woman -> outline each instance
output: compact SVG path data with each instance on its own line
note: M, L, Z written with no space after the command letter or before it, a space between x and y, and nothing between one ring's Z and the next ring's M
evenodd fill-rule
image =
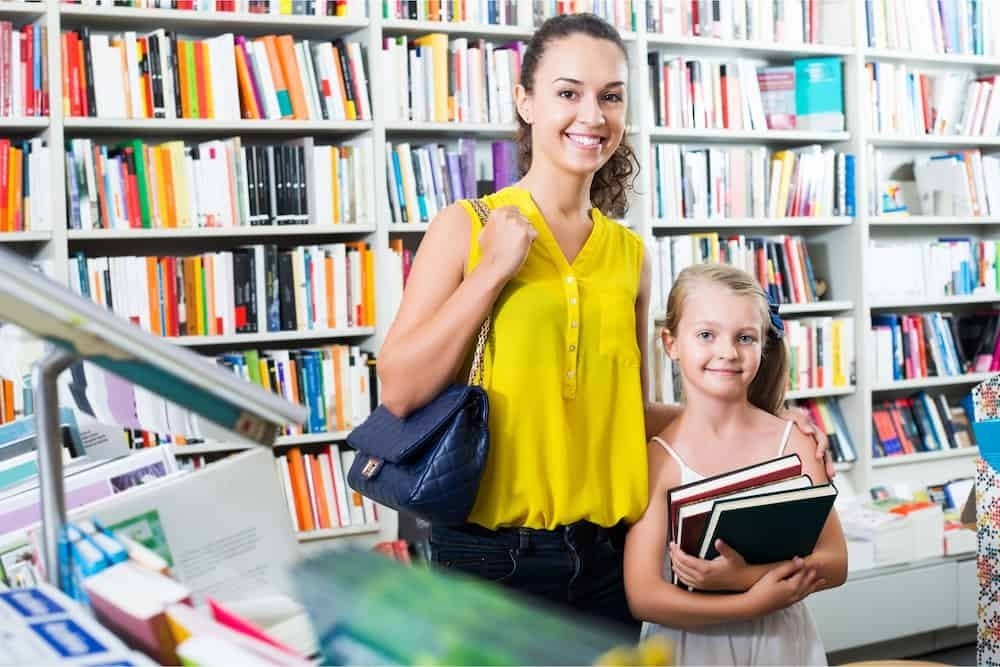
M468 367L471 348L483 320L492 314L493 326L485 354L484 384L490 399L490 453L477 498L467 524L457 527L431 526L432 557L437 562L639 630L629 612L623 586L622 551L626 528L641 516L648 502L646 440L668 424L677 410L648 400L644 346L651 274L640 237L605 216L622 214L638 163L624 140L628 63L625 47L615 29L591 14L550 18L536 31L524 55L516 94L522 179L484 199L491 212L484 227L467 201L452 205L439 213L420 246L397 317L379 353L382 403L400 417L425 404ZM807 418L799 416L805 430L812 431ZM820 435L819 457L825 450L825 438Z

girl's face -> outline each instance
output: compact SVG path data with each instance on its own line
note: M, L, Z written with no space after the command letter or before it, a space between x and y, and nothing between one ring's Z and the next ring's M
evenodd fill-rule
M548 42L535 71L534 91L530 94L518 85L515 91L519 115L531 126L533 159L545 159L562 170L579 175L591 175L606 163L621 143L625 128L628 67L625 56L613 42L579 34Z
M721 286L708 284L695 286L683 301L683 310L674 336L664 331L664 342L667 353L679 366L684 382L685 392L689 395L702 395L722 400L745 400L748 388L760 368L765 329L762 320L760 300L754 296L738 295Z

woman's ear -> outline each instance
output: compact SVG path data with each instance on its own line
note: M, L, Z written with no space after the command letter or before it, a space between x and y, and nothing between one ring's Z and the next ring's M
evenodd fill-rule
M518 113L522 120L528 125L532 125L531 98L526 89L521 84L517 84L514 89L515 105Z

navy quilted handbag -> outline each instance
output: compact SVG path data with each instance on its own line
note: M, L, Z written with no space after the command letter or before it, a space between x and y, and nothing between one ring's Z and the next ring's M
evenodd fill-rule
M381 405L359 426L348 435L347 441L358 453L347 476L351 488L381 504L435 522L450 524L463 523L468 517L476 498L488 451L488 397L481 387L483 351L490 328L491 318L487 317L479 332L468 385L452 384L426 405L403 419L398 418ZM472 201L482 223L486 221L486 206L479 200Z

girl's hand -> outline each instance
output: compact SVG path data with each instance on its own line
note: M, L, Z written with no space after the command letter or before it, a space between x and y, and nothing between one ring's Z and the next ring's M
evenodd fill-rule
M720 554L712 560L705 560L684 553L676 543L669 544L671 567L682 583L701 591L745 591L749 585L747 581L748 567L743 557L721 540L716 540L715 547Z
M760 616L795 604L825 585L825 580L818 577L814 569L805 567L804 561L797 557L795 559L776 567L763 576L746 594L749 598L752 606Z
M827 477L832 480L836 473L833 461L829 451L829 441L826 434L814 423L808 411L798 406L786 408L779 416L784 419L791 420L802 433L811 437L816 443L816 460L824 460Z
M532 225L516 206L505 206L491 210L488 219L479 236L483 264L496 271L499 278L505 282L517 274L526 259L537 233Z

